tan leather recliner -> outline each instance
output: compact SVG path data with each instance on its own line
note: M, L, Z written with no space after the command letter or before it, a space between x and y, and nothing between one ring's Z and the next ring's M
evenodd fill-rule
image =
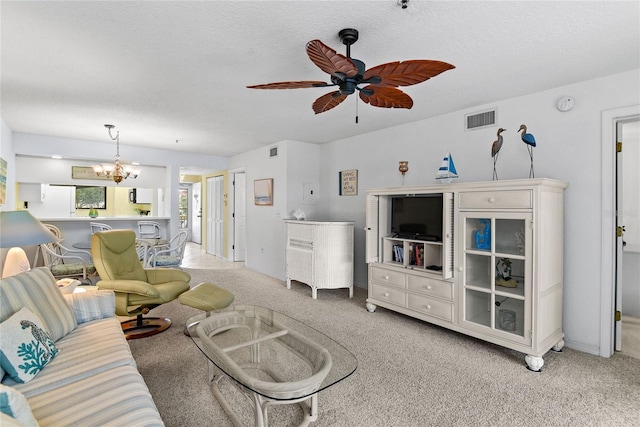
M121 323L127 339L140 338L164 331L171 325L171 320L164 318L143 318L151 309L174 300L181 294L189 290L190 275L182 270L169 268L145 269L140 261L136 248L136 233L132 230L111 230L92 234L91 251L95 267L101 279L97 284L98 288L113 290L116 296L116 316L135 316L137 318Z

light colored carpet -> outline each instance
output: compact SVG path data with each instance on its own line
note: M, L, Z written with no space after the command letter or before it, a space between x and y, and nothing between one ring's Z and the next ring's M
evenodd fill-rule
M546 355L543 373L534 373L526 369L522 354L380 308L373 314L365 309L366 290L356 288L354 298L349 300L347 290L320 290L317 300L312 300L309 286L296 283L287 291L285 283L240 267L232 270L187 270L192 276L192 286L204 281L221 285L235 294L236 303L262 305L279 311L312 326L346 346L358 358L358 368L352 376L319 394L319 419L313 426L565 426L640 426L640 360L619 354L607 359L568 349L560 353L551 352ZM185 320L199 311L180 305L177 300L153 310L152 315L170 317L175 324L168 330L152 337L130 341L131 350L167 426L175 427L232 425L210 392L205 358L181 329ZM294 426L300 414L296 406L270 409L271 426ZM224 389L238 413L251 426L250 404L229 386Z

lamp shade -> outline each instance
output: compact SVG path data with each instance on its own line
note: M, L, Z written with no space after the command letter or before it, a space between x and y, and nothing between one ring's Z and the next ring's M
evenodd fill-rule
M0 212L0 247L4 248L11 247L20 247L37 245L47 243L55 242L59 240L37 219L31 215L29 211L24 210L20 211L4 211Z

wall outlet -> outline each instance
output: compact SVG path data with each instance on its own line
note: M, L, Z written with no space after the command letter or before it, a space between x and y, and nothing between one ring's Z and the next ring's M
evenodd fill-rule
M318 198L318 184L314 182L303 182L303 202L309 204L313 204L317 202Z

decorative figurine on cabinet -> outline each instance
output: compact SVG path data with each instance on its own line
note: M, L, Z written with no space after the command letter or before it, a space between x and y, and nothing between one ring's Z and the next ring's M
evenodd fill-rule
M503 144L503 138L501 133L507 130L503 128L499 128L497 132L497 139L492 144L491 151L491 155L493 158L493 180L498 180L498 177L496 169L496 163L498 158L498 154Z
M408 172L409 168L408 165L408 161L399 161L399 165L398 170L402 175L402 183L404 186L404 180L406 172Z
M489 219L479 219L480 228L474 231L475 248L480 249L491 250L491 224Z
M521 138L524 143L527 144L527 149L529 153L530 159L530 165L529 178L534 178L533 152L533 148L536 147L536 143L535 139L533 135L527 132L527 126L523 124L519 128L518 132L522 131Z
M517 280L511 277L511 273L512 265L511 260L507 258L499 258L496 263L496 267L495 280L496 285L506 287L513 288L517 287Z
M454 163L453 158L449 151L443 158L442 162L438 170L436 177L436 181L443 184L448 184L458 177L457 171Z

